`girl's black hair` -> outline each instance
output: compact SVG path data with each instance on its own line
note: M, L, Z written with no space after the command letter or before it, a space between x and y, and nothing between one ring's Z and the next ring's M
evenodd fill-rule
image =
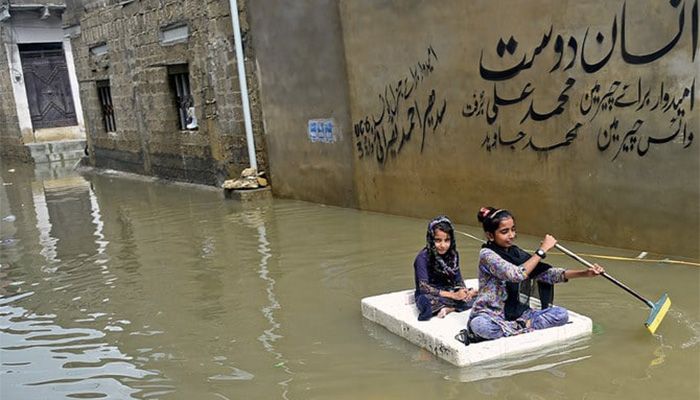
M477 219L482 225L485 232L495 233L499 226L502 220L510 218L514 218L512 214L508 210L504 209L497 209L493 207L482 207L477 214Z

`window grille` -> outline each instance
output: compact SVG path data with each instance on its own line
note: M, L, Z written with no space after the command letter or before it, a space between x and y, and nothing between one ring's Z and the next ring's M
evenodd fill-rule
M186 65L181 65L169 66L169 72L171 84L174 91L174 97L179 119L179 126L181 130L188 130L197 129L196 122L193 113L193 107L194 103L192 98L189 77L189 73Z
M102 112L102 118L106 132L116 132L116 124L111 93L110 83L108 80L96 81L97 90Z

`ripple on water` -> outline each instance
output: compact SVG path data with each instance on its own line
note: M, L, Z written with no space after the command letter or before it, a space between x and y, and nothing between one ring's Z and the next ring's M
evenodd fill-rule
M218 381L239 380L252 380L254 377L254 375L248 372L238 368L229 366L229 372L224 374L218 374L207 378L211 381Z
M103 393L86 392L84 393L75 393L69 394L66 396L70 398L83 399L94 399L105 398L108 396L107 395Z
M57 395L75 399L92 398L132 398L141 390L124 383L128 380L133 383L147 381L158 373L142 369L133 363L131 357L121 352L118 347L104 343L105 333L94 329L78 328L64 328L55 322L56 315L39 314L33 313L13 303L32 295L25 293L0 300L0 348L0 373L3 378L3 394L11 398L55 398Z
M686 349L697 346L700 342L700 321L693 321L688 317L682 311L674 310L669 311L669 315L674 319L681 325L686 326L689 330L691 334L690 338L681 344L681 349Z

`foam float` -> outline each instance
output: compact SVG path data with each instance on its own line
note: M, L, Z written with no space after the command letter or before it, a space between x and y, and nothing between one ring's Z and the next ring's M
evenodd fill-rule
M367 319L381 325L391 332L427 350L448 362L460 367L487 363L491 361L510 358L519 354L543 351L592 334L592 319L569 310L569 322L563 326L534 331L529 333L466 345L454 338L465 327L471 310L459 313L453 312L442 319L434 317L428 321L417 321L418 313L414 299L414 289L410 289L363 298L361 302L362 315ZM469 279L464 281L467 287L478 287L478 279ZM539 301L533 297L530 304L534 308L539 308Z

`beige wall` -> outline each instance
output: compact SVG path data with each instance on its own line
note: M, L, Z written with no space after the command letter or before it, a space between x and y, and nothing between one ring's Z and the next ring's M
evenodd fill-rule
M248 4L253 42L260 75L260 89L273 188L276 196L350 207L356 206L353 182L353 157L347 93L347 79L337 0L249 0ZM309 120L330 120L333 125L333 142L311 140L308 134Z
M623 1L404 1L340 0L339 4L348 74L358 206L363 209L423 217L445 212L459 222L476 225L475 211L483 204L509 208L516 214L521 231L536 234L548 232L560 238L677 255L700 257L700 147L696 137L700 132L698 76L700 55L692 40L698 29L690 17L697 2L685 1L675 10L667 1L626 1L624 43L629 56L622 56ZM498 55L497 44L501 38L506 45L511 37L518 43ZM532 93L522 100L505 106L504 99L517 99L523 91ZM611 53L608 61L585 71L582 63L595 64ZM510 76L503 72L524 60L525 64ZM669 51L651 57L669 43ZM684 6L683 27L679 26L679 15ZM480 74L480 64L494 75ZM550 40L536 53L546 34ZM502 102L494 108L495 92Z

